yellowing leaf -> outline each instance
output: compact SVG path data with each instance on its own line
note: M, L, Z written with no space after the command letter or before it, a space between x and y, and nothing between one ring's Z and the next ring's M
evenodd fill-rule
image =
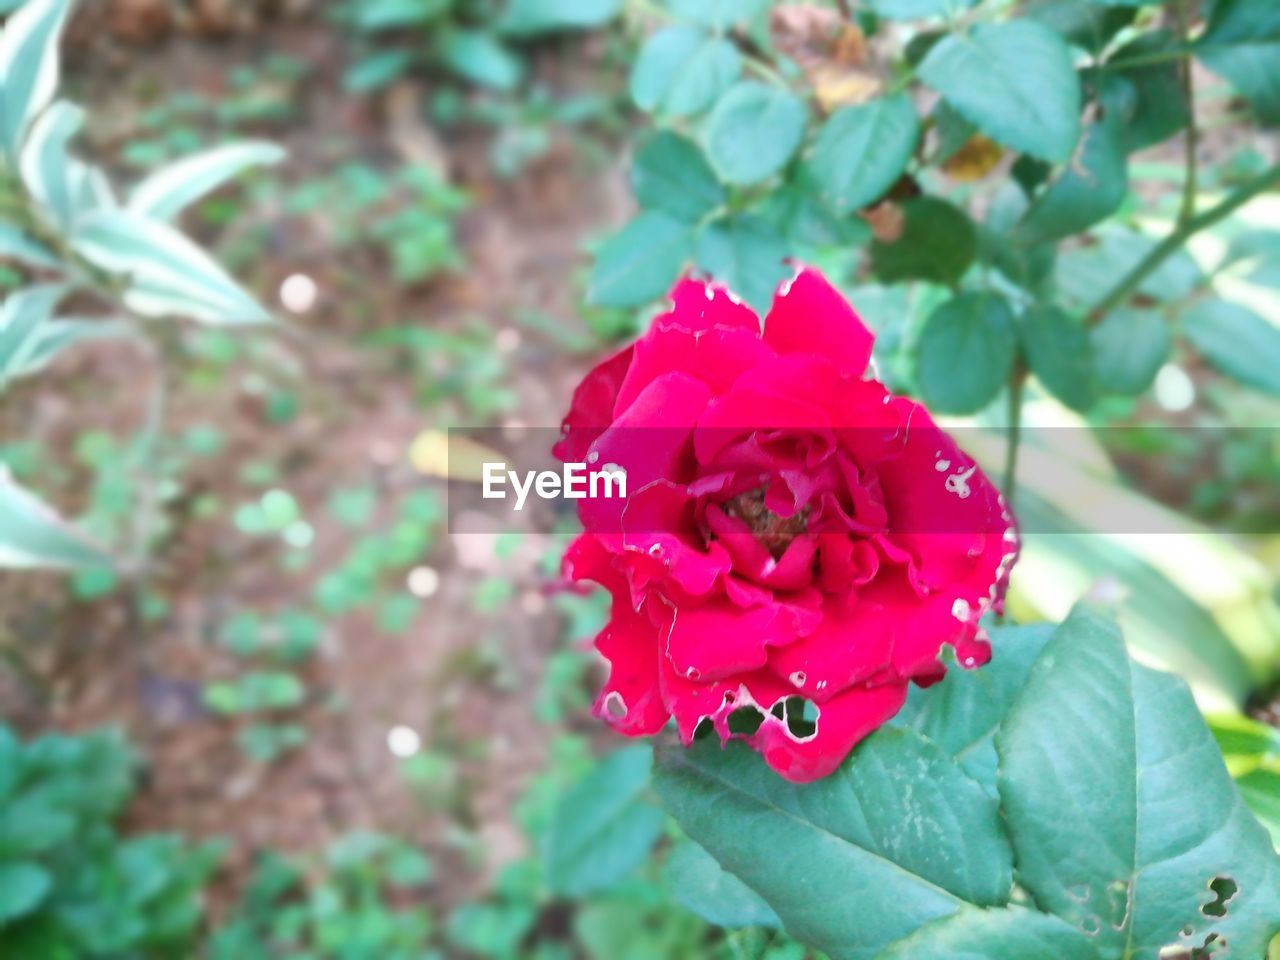
M506 458L500 453L462 435L436 429L429 429L419 434L412 443L409 452L409 460L417 471L428 476L467 482L480 483L483 478L483 465L487 462L505 462Z
M953 154L942 165L942 169L952 178L961 182L971 182L981 179L990 173L998 164L1003 154L1002 148L991 139L981 134L974 134Z
M827 64L815 70L812 76L813 89L820 105L825 112L832 112L840 107L865 103L882 90L881 78L861 70L845 68L834 64Z

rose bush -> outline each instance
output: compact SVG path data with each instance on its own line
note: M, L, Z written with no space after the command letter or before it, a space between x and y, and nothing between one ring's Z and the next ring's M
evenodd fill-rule
M627 498L582 500L583 532L565 552L566 576L599 583L613 594L612 617L595 642L611 669L594 711L622 734L653 735L673 716L686 745L707 724L721 736L745 738L784 778L802 782L834 771L856 743L900 710L911 682L930 684L946 673L938 654L949 644L964 667L978 667L991 655L978 618L1000 601L1018 541L1012 520L996 487L916 401L894 396L869 373L873 336L844 298L817 272L803 268L779 287L763 326L755 313L724 287L687 278L671 292L672 305L639 340L593 368L576 390L555 454L563 460L625 469Z

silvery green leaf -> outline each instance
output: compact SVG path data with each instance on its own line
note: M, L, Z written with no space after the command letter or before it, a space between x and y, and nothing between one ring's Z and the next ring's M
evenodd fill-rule
M0 309L0 386L25 364L25 358L40 326L48 320L53 308L66 290L62 285L41 285L25 289L9 296Z
M0 568L46 568L61 569L100 568L111 564L110 556L54 511L49 505L15 482L5 472L0 472Z
M285 151L276 145L263 142L247 142L227 145L180 160L151 174L134 189L127 202L127 208L133 213L161 220L171 219L189 204L215 190L252 166L276 164L285 157Z
M81 343L124 338L133 334L133 328L123 321L53 318L38 326L17 358L13 368L6 372L7 379L29 376L39 372L63 351Z
M58 85L59 65L58 42L73 0L30 0L7 21L0 36L0 138L9 157L16 160L25 131L32 120L52 99Z
M122 298L130 309L147 316L184 316L214 324L242 324L268 322L271 316L202 249L168 224L121 209L96 211L80 221L70 239L76 252L102 271L130 280Z
M65 101L57 101L46 110L33 123L20 155L20 170L23 182L31 196L41 207L48 220L63 230L68 229L75 218L83 196L80 189L81 165L73 163L67 152L69 141L80 131L85 115L82 109Z
M12 224L0 222L0 257L15 260L30 266L52 269L56 269L61 265L53 253Z

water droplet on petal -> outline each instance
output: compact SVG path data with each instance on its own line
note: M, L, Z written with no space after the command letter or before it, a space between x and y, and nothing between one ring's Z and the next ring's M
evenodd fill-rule
M807 678L805 672L797 670L790 674L789 679L793 685L799 688L803 687Z

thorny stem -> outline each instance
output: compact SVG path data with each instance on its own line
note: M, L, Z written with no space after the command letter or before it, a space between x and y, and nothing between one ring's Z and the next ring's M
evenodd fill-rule
M1280 183L1280 163L1238 188L1214 206L1179 223L1169 235L1155 247L1102 297L1090 312L1086 321L1087 325L1096 325L1113 309L1121 304L1170 256L1178 251L1191 236L1225 218L1260 193Z

